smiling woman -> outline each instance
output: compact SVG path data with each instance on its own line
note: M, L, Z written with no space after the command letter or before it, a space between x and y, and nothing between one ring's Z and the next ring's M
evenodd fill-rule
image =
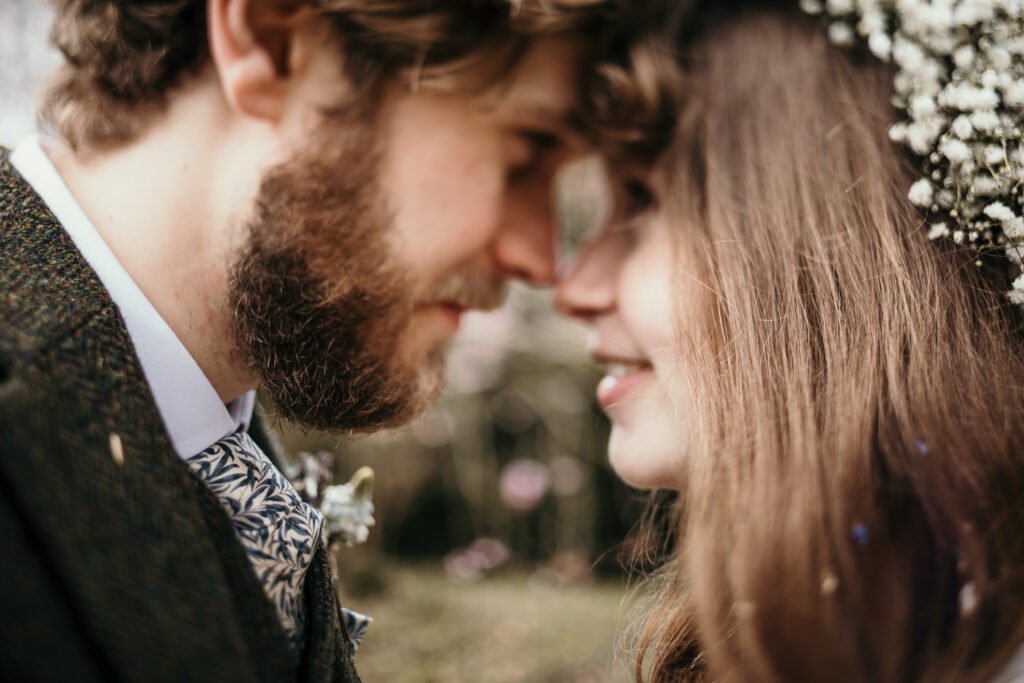
M565 313L592 323L592 352L596 360L607 364L607 374L597 387L597 399L613 422L608 454L615 470L625 481L640 488L679 488L682 484L680 459L685 451L686 412L681 405L677 345L671 322L681 302L675 288L675 250L671 230L665 218L650 207L634 204L635 214L623 223L612 225L583 247L574 271L559 285L556 302Z
M1018 274L1021 257L986 229L995 247L980 254L964 245L967 235L933 242L925 226L940 219L911 202L923 162L940 164L933 179L965 160L936 153L921 159L889 140L902 90L915 79L894 77L894 66L861 49L846 50L830 43L828 28L788 3L744 0L701 3L666 49L679 63L662 75L678 92L675 139L642 182L657 201L621 227L612 226L587 246L558 291L563 310L589 320L597 330L597 359L609 362L609 376L597 390L613 423L610 458L620 475L643 486L673 488L680 494L668 536L679 541L659 574L637 650L636 675L652 682L986 682L1020 680L1019 671L1006 668L1024 641L1024 351L1021 313L1006 295L1007 273ZM985 179L1013 206L1020 206L1020 163L1000 172L1004 151L997 145ZM931 26L938 3L864 3L865 20L882 5L907 26ZM988 8L991 34L1020 36L1018 15ZM975 15L958 11L947 41L978 37ZM984 81L1013 83L1012 72L990 67ZM957 69L980 54L976 45L957 52ZM1004 217L1013 239L1020 225ZM852 3L800 3L825 8ZM915 51L905 45L896 62ZM969 196L987 194L979 183ZM932 237L949 231L938 223Z

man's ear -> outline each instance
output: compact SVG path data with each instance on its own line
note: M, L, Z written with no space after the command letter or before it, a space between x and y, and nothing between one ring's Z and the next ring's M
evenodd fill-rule
M296 32L309 16L307 5L293 0L208 0L208 24L210 52L225 98L233 109L247 116L273 121L279 120L284 109L291 82Z

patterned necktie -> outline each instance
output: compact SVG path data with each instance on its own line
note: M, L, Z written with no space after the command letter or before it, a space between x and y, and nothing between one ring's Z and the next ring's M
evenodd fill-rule
M303 584L306 572L323 531L324 520L320 512L302 500L292 485L267 457L246 432L239 430L185 461L192 470L215 494L233 522L234 528L296 652L301 651L304 617Z

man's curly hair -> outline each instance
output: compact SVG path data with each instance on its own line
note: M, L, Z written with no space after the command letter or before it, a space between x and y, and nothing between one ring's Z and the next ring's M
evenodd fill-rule
M503 81L535 38L554 35L577 35L586 37L589 67L579 83L595 130L621 141L648 138L659 102L659 87L651 78L635 81L632 61L638 54L642 72L649 50L636 50L635 39L647 29L638 27L636 5L646 4L624 0L274 0L287 10L307 5L329 21L344 53L345 70L357 90L350 107L372 112L382 85L393 78L406 79L413 88L447 90L475 90ZM205 0L53 0L57 13L50 37L66 59L43 93L39 118L74 148L109 148L135 139L165 107L170 94L209 61Z

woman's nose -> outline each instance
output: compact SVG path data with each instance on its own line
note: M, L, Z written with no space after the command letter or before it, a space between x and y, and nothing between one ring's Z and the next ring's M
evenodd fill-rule
M584 246L580 252L578 259L564 276L559 277L556 286L554 300L556 308L565 315L586 320L592 319L613 310L616 302L615 289L617 277L618 259L604 239L599 239Z

